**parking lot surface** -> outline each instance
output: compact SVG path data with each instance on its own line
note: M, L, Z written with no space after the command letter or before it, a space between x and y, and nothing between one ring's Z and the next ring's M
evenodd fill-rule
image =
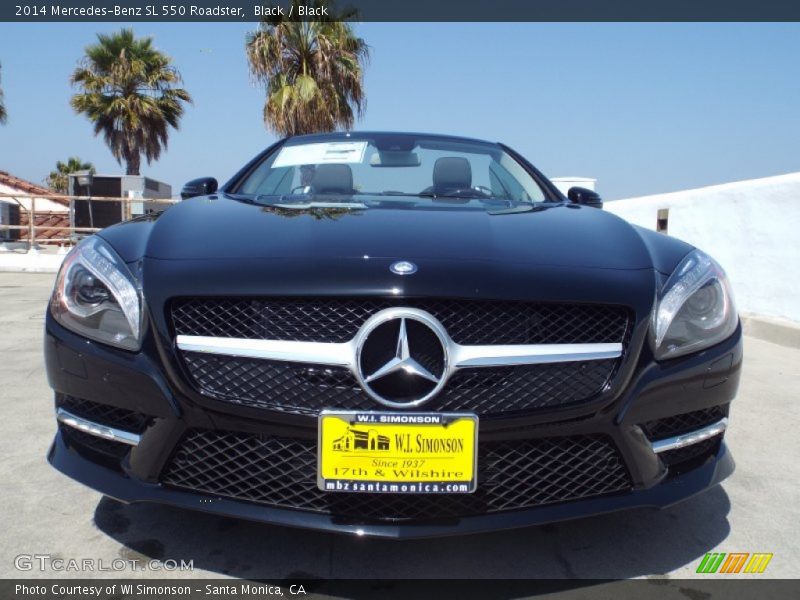
M42 341L44 314L54 275L0 273L0 480L3 492L0 513L0 577L165 577L164 572L151 570L101 573L21 571L15 568L15 556L45 554L53 557L103 560L107 565L116 558L193 560L194 571L168 573L168 577L237 577L257 579L316 578L554 578L707 577L694 572L706 552L769 552L775 555L762 577L795 577L799 575L800 527L797 505L800 494L800 350L746 337L744 370L739 396L733 405L727 440L737 464L736 473L721 486L665 511L638 510L515 531L428 540L394 541L357 538L264 525L154 505L121 505L62 476L44 460L55 429L51 392L43 370Z

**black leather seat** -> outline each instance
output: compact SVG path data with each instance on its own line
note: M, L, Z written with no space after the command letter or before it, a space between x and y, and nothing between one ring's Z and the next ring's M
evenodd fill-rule
M355 191L353 187L353 175L350 166L345 164L324 164L316 166L312 180L311 185L313 192L317 194L328 195L352 195Z
M436 194L444 194L458 190L467 190L471 188L472 184L472 176L470 163L466 158L460 157L443 157L436 160L433 170L433 184L432 191Z

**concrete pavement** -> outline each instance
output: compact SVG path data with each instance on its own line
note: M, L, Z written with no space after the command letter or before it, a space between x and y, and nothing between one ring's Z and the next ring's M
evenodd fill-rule
M169 576L269 578L274 580L302 577L349 577L630 578L691 578L705 552L771 552L775 555L763 577L797 577L800 542L796 503L800 495L800 398L800 350L750 338L746 339L744 372L738 400L734 401L728 440L737 464L737 472L721 486L666 511L635 511L522 530L454 538L397 542L347 537L268 526L152 505L120 505L60 475L44 461L55 427L51 396L43 371L41 342L44 313L54 275L0 273L0 471L3 492L0 513L0 577L79 577L83 573L16 571L13 558L21 554L47 554L64 558L96 558L109 562L116 558L194 560L194 573L170 573ZM96 576L163 577L163 571L104 573Z

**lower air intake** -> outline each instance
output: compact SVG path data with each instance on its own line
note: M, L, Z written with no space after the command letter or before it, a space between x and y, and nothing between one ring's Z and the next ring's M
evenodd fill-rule
M164 484L207 494L227 497L279 508L302 510L349 518L360 521L434 520L515 510L626 491L632 487L629 475L617 450L610 438L594 435L480 443L479 448L479 488L474 494L429 496L424 495L328 493L318 490L316 483L316 442L312 440L215 431L192 430L184 438L162 478Z

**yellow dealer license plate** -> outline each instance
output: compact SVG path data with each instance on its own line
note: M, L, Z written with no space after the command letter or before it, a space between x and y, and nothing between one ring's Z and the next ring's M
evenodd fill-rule
M321 490L333 492L444 494L474 492L477 480L476 463L478 417L472 414L458 413L421 413L334 411L323 411L319 417L318 472L318 485Z

